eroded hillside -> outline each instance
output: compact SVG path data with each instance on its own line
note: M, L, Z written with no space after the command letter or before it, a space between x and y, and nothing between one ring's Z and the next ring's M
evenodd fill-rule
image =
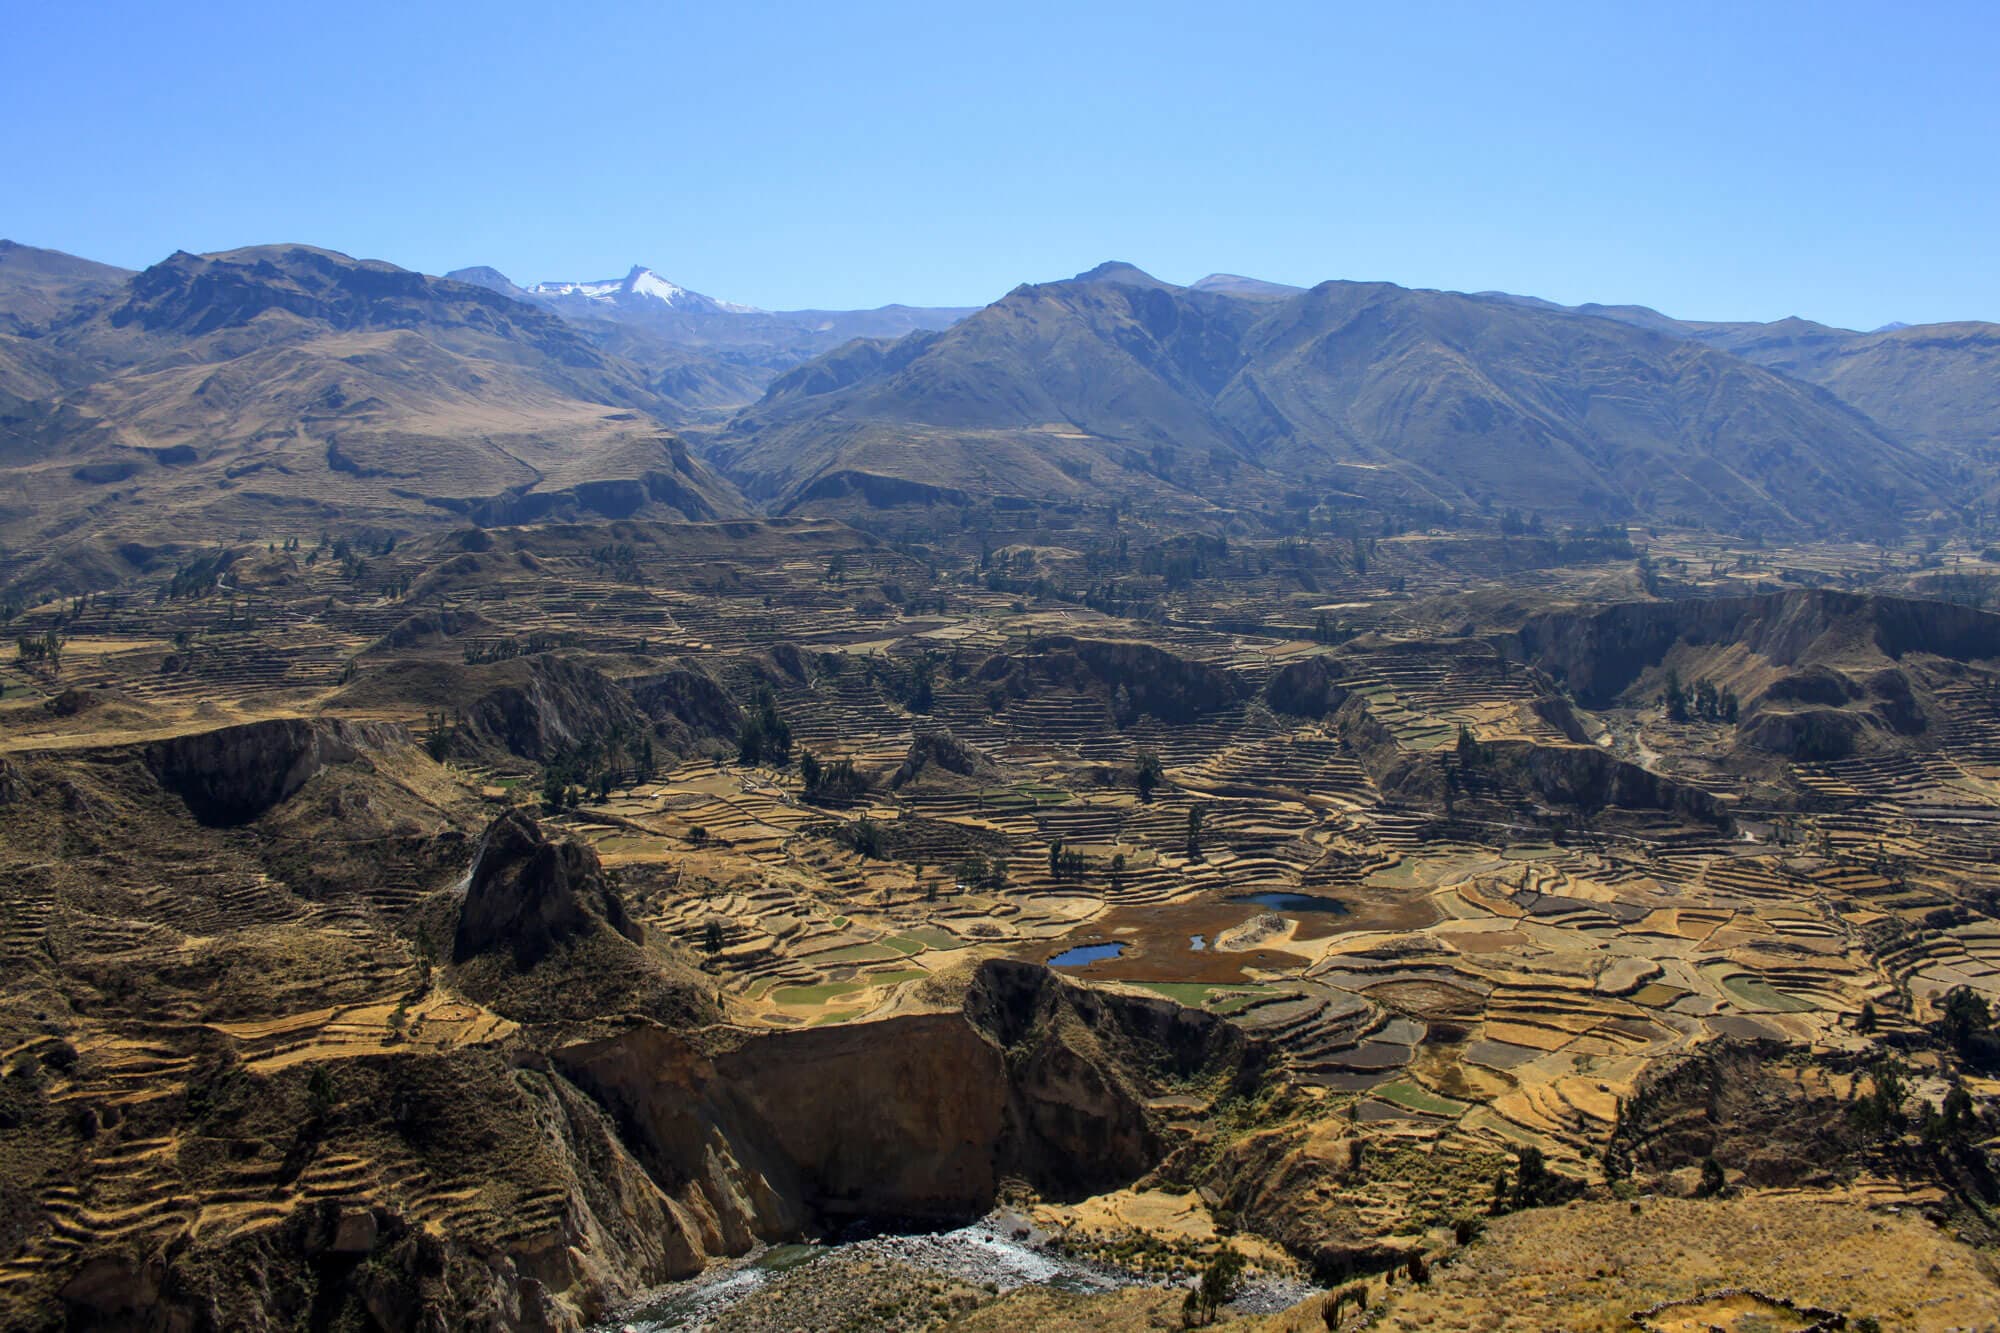
M1028 511L1003 526L911 548L821 519L474 528L390 543L308 535L122 557L117 589L17 611L18 655L0 670L0 1050L0 1302L22 1327L575 1327L724 1259L860 1224L949 1228L1005 1204L1035 1245L1136 1287L1095 1297L935 1284L916 1251L848 1278L840 1248L769 1289L836 1310L859 1284L906 1283L893 1326L1177 1317L1182 1282L1230 1245L1298 1305L1266 1327L1338 1327L1365 1306L1413 1321L1617 1320L1734 1282L1749 1312L1814 1307L1925 1329L2000 1317L2000 1291L1982 1274L1996 1206L1986 1142L1994 1130L1994 810L2000 807L2000 619L1902 592L1930 555L1828 545L1758 550L1682 533L1643 552L1609 537L1194 540L1139 528L1053 533ZM1781 1270L1663 1246L1672 1227L1777 1228L1862 1263L1920 1235L1938 1276L1860 1288L1817 1260ZM1538 1246L1596 1254L1602 1289L1553 1282L1528 1259Z

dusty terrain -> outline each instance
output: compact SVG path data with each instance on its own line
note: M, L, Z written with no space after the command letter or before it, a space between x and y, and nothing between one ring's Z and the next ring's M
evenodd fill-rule
M1735 548L1710 535L1668 532L1642 553L1606 540L1532 568L1502 567L1463 536L1404 533L1371 544L1215 542L1189 581L1160 573L1181 537L1050 530L1032 515L914 549L826 519L491 528L401 540L304 530L200 549L114 590L16 609L17 655L0 667L0 1322L12 1326L576 1327L724 1257L856 1224L956 1225L1013 1198L1058 1251L1162 1285L1094 1295L899 1278L879 1326L1150 1327L1182 1321L1182 1289L1227 1245L1264 1272L1350 1289L1395 1327L1613 1327L1780 1323L1780 1300L1912 1329L1995 1322L1992 1036L1945 1021L1953 992L2000 1000L2000 618L1916 596L1922 551ZM854 1302L799 1269L793 1305L735 1307L730 1328ZM1221 1314L1248 1327L1325 1328L1321 1296L1285 1314Z

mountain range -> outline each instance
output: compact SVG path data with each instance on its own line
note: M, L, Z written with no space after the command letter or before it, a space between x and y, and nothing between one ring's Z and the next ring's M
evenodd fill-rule
M677 400L701 407L748 400L774 375L857 337L899 337L915 331L943 329L972 313L975 308L921 308L898 305L855 311L806 310L775 312L721 300L687 289L642 266L634 266L623 279L541 282L522 288L491 267L462 268L445 275L554 311L582 327L603 346L640 363L651 364L670 354L697 351L712 359L718 379L731 385L728 393L701 393L691 384L678 387Z
M1526 297L1332 281L1306 289L1221 273L1183 287L1114 262L1063 281L1024 285L978 311L892 306L866 311L764 311L702 295L637 266L621 280L516 285L490 268L434 277L301 244L171 256L141 273L0 241L0 536L10 583L86 539L101 548L343 524L405 529L433 522L506 523L583 514L708 518L764 511L854 514L886 507L987 502L1133 508L1236 524L1317 507L1482 523L1512 510L1554 522L1695 521L1728 528L1863 532L1993 501L2000 473L2000 326L1973 322L1852 332L1796 319L1758 325L1683 321L1637 306L1564 307Z
M687 410L657 389L654 373L597 346L580 328L553 313L482 288L304 246L258 247L211 255L177 254L135 275L78 268L66 257L16 246L0 255L0 294L17 330L0 342L0 469L0 537L16 561L78 537L145 545L348 524L400 529L443 520L515 521L585 510L711 518L747 512L734 487L691 455L670 428Z
M1896 322L1868 332L1832 327L1795 316L1769 323L1678 320L1646 307L1592 305L1561 307L1527 298L1488 294L1504 300L1614 320L1714 347L1790 377L1822 387L1873 419L1896 438L1967 464L1971 470L1990 469L2000 452L2000 324L1970 320L1917 326Z
M780 378L716 437L711 454L758 501L782 510L849 497L906 498L913 482L942 497L956 492L1204 507L1294 503L1405 507L1466 515L1515 508L1569 521L1692 516L1732 526L1847 527L1938 503L1946 477L1941 463L1828 392L1692 338L1529 303L1366 283L1328 282L1305 291L1223 277L1175 287L1126 264L1106 264L1065 282L1024 286L947 331L851 345Z

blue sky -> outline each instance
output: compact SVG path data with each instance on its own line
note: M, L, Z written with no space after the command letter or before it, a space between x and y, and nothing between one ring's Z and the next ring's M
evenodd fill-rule
M2000 7L1989 4L1343 4L558 3L145 4L0 0L1 236L139 267L172 252L297 239L433 272L486 262L521 280L618 276L635 261L709 294L773 308L982 303L1017 285L1124 258L1175 282L1225 270L1303 284L1336 277L1651 305L1684 317L1768 319L1795 313L1855 327L2000 315Z

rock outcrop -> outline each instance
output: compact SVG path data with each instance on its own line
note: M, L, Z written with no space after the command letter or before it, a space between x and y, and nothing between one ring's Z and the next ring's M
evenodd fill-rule
M179 795L200 823L221 826L247 823L296 793L309 779L329 765L355 762L365 752L409 741L402 727L337 720L288 718L254 722L171 738L145 747L145 763L162 785Z
M1531 617L1499 643L1510 655L1535 664L1567 684L1587 707L1608 705L1677 647L1733 646L1783 668L1829 662L1896 661L1914 653L1964 660L2000 658L2000 616L1949 603L1818 590L1793 590L1757 596L1626 603L1591 612L1561 612Z
M571 662L551 653L527 657L513 680L488 690L464 710L462 733L478 745L495 747L524 758L543 761L585 742L617 734L640 734L651 730L649 721L623 689L597 670Z
M672 749L685 752L705 740L734 739L741 725L743 711L714 677L696 669L678 668L621 682L637 707L652 721L655 735Z
M606 879L594 851L573 841L550 842L531 818L512 810L496 818L483 835L471 870L453 944L453 962L464 963L481 954L505 950L520 968L532 967L565 940L610 931L636 944L643 942L643 929L630 918L623 902Z
M981 965L960 1011L901 1016L870 1023L764 1034L690 1034L651 1024L553 1052L556 1068L595 1096L627 1131L632 1150L673 1201L689 1272L711 1257L830 1229L856 1219L944 1222L969 1218L991 1207L1003 1178L1019 1177L1050 1197L1079 1196L1131 1182L1161 1160L1167 1146L1146 1102L1169 1076L1253 1081L1261 1070L1262 1050L1222 1020L1163 1001L1100 993L1071 985L1039 966L995 961Z
M1661 811L1709 823L1726 824L1727 814L1712 794L1620 759L1595 745L1509 740L1479 742L1477 765L1469 770L1455 753L1408 749L1371 711L1365 699L1351 696L1335 715L1336 729L1381 791L1398 799L1446 808L1457 797L1500 797L1512 802L1529 801L1589 815L1612 809Z
M961 742L948 731L923 733L914 739L903 760L890 779L890 787L898 789L928 774L933 777L944 774L960 777L988 776L998 772L991 760L972 747Z
M1030 641L1019 653L991 657L975 673L981 684L1021 697L1052 686L1090 694L1104 700L1120 727L1142 715L1168 722L1187 722L1238 703L1244 692L1238 680L1227 671L1140 642L1051 636Z
M1709 673L1743 699L1738 745L1805 761L1836 759L1864 750L1894 746L1927 730L1931 714L1922 680L1939 665L1955 671L1960 663L2000 659L2000 616L1949 603L1819 590L1794 590L1756 596L1623 604L1588 613L1563 612L1531 617L1515 633L1497 639L1503 651L1542 668L1567 684L1588 707L1650 701L1666 668L1676 668L1684 682Z

